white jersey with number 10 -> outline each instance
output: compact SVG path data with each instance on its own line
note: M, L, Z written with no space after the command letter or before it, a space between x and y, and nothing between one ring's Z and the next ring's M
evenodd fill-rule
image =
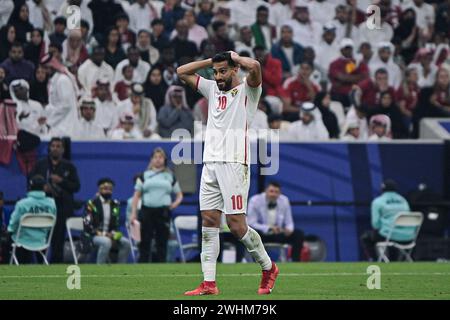
M259 100L262 90L261 85L254 87L249 86L245 78L239 85L228 91L220 91L215 81L205 79L205 78L198 76L196 86L197 90L208 100L208 115L203 158L203 163L212 162L232 162L250 165L250 146L248 134L248 128L256 112Z

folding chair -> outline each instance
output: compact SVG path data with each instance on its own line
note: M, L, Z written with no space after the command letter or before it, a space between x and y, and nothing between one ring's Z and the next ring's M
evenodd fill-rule
M66 227L69 238L70 245L74 261L74 262L77 266L78 263L78 259L74 244L73 242L72 231L83 231L84 229L83 222L83 218L81 217L71 217L73 218L68 218L66 221Z
M416 240L420 230L423 220L423 216L421 212L400 212L396 217L393 223L390 228L389 233L385 241L379 242L376 245L378 253L378 262L384 261L385 262L390 262L388 257L386 255L386 249L389 247L393 247L399 250L401 254L405 257L408 262L413 262L411 255L412 251L416 244ZM390 239L394 230L399 227L415 227L415 233L413 238L410 243L405 244L401 244ZM401 232L401 229L397 229L396 232Z
M13 261L16 265L20 265L16 256L16 248L21 247L29 251L39 252L43 259L46 265L49 265L48 261L46 257L47 252L43 253L44 249L46 251L50 245L56 220L56 216L51 214L37 214L27 213L21 217L18 228L16 237L16 241L12 245L12 252L11 257L10 264L13 264ZM31 246L21 243L20 236L23 228L44 229L49 229L47 236L46 243L42 245L36 246Z
M181 239L180 230L194 231L197 232L198 226L198 219L197 215L185 215L181 216L174 217L173 223L176 234L178 244L180 251L181 259L183 263L186 262L185 254L185 250L193 249L198 248L198 242L192 242L183 244Z

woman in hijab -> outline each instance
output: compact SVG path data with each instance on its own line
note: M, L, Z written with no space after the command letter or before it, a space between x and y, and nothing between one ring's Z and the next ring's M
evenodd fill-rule
M166 94L168 87L164 80L162 76L163 74L163 70L162 66L158 65L154 65L148 73L147 80L144 84L145 96L153 101L154 104L157 111L163 106Z
M31 41L26 45L24 55L25 59L32 61L36 68L37 67L39 63L41 57L44 56L45 52L46 52L45 43L43 39L44 35L44 33L42 29L35 28L32 32L31 35Z
M28 5L25 3L21 5L16 7L15 7L9 19L8 23L14 25L16 32L16 40L22 43L27 42L27 33L31 33L34 29L33 25L29 22L29 10Z
M419 30L416 24L416 14L413 8L408 8L402 13L398 27L394 31L394 38L399 40L401 43L401 56L403 56L406 66L414 59L414 55L418 48Z
M7 59L9 55L9 51L12 45L16 40L16 29L13 25L9 24L0 29L0 63L1 63L6 59Z
M331 100L330 96L326 91L322 91L317 93L313 103L317 106L322 115L322 120L329 134L329 139L338 139L340 134L340 130L337 118L333 111L330 110L330 106Z
M123 60L127 58L127 57L122 47L120 40L120 35L119 31L117 27L112 27L107 31L106 39L104 44L105 50L105 62L109 64L114 70L118 64Z
M45 68L40 65L38 65L35 71L35 76L33 81L30 86L30 98L39 102L43 105L46 106L48 103L48 79L47 74Z

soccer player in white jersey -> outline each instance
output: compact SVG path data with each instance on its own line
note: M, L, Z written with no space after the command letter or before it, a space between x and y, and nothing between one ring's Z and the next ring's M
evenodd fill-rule
M200 191L200 207L202 218L202 242L201 263L204 280L197 289L184 293L189 296L215 294L219 293L215 280L216 274L216 263L219 253L219 229L221 221L221 214L225 213L227 223L233 235L242 242L253 257L262 267L262 278L257 294L271 294L279 270L275 263L271 261L265 249L258 233L247 225L246 216L247 202L250 179L249 140L247 134L248 127L256 111L262 89L261 85L262 81L261 68L259 62L253 59L239 56L236 52L224 52L216 55L212 58L194 62L181 66L177 70L179 78L200 92L208 101L208 116L203 159L204 164L202 172ZM196 70L213 67L215 81L208 80L196 74ZM248 76L241 82L238 75L240 65L248 71Z

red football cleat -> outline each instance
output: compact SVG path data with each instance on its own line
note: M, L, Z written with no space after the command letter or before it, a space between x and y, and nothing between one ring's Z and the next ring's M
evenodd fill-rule
M262 277L259 289L258 290L258 294L261 295L266 294L270 294L275 285L275 281L279 273L279 269L275 263L276 262L272 262L272 266L271 270L266 271L262 270Z
M199 287L191 291L188 291L184 293L184 295L189 296L208 295L215 295L219 294L219 291L216 285L215 281L203 281L199 286Z

